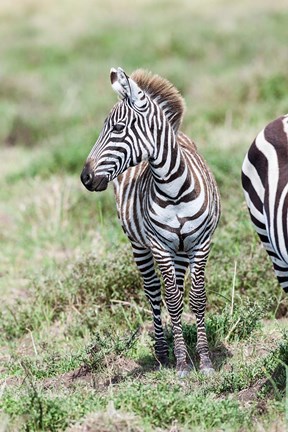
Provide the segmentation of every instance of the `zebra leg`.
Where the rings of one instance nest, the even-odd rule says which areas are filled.
[[[155,337],[155,353],[158,361],[164,365],[168,363],[168,346],[164,336],[161,315],[161,285],[160,280],[155,271],[153,257],[151,251],[148,249],[142,248],[133,244],[133,253],[135,261],[143,279],[144,285],[144,290],[145,294],[148,299],[152,309]]]
[[[179,289],[183,296],[184,290],[184,282],[187,269],[189,264],[189,260],[186,254],[178,253],[174,261],[175,270],[176,276],[176,282]]]
[[[181,320],[181,316],[183,308],[183,288],[179,289],[177,285],[175,268],[171,256],[165,251],[153,250],[153,254],[162,275],[165,287],[165,297],[168,310],[171,320],[174,338],[174,352],[176,359],[176,367],[179,377],[184,377],[191,370],[187,363],[187,351],[183,336]],[[183,280],[183,269],[178,271],[178,278],[180,275]]]
[[[208,244],[194,252],[193,256],[190,260],[191,282],[191,289],[189,295],[189,301],[192,312],[196,315],[197,337],[197,344],[196,348],[200,358],[200,369],[203,373],[208,374],[214,372],[210,357],[205,326],[205,317],[206,299],[204,275],[207,260],[210,249],[210,245]]]
[[[180,290],[182,297],[184,293],[184,285],[186,272],[189,265],[189,260],[186,254],[187,253],[178,253],[174,261],[175,270],[176,276],[176,281],[178,288]],[[178,372],[180,377],[184,377],[188,374],[189,370],[194,368],[193,362],[189,361],[187,366],[182,372]],[[186,353],[187,359],[187,354],[187,350]]]

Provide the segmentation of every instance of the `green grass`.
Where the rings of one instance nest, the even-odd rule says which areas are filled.
[[[144,1],[97,2],[97,7],[88,1],[40,2],[30,1],[0,4],[1,68],[0,111],[1,182],[0,193],[0,322],[0,425],[10,431],[68,430],[78,432],[89,427],[94,431],[133,430],[196,430],[254,431],[256,422],[260,430],[285,430],[286,371],[288,346],[286,333],[288,304],[274,276],[271,264],[251,226],[240,184],[241,164],[246,151],[256,135],[268,122],[287,111],[287,9],[271,0],[237,3],[221,0],[200,2]],[[194,139],[215,175],[222,196],[222,217],[214,237],[206,274],[207,297],[207,332],[216,374],[208,379],[198,373],[198,358],[195,352],[196,326],[188,307],[189,279],[186,286],[183,330],[190,356],[196,368],[185,381],[178,381],[174,369],[173,341],[169,317],[165,309],[163,319],[170,350],[170,367],[158,370],[154,356],[150,309],[144,295],[128,242],[119,225],[112,188],[100,194],[90,194],[82,187],[79,177],[84,162],[101,129],[105,117],[117,99],[109,84],[109,68],[121,66],[129,73],[141,66],[171,80],[183,93],[187,107],[182,129]]]

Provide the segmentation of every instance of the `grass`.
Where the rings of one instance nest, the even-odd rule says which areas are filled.
[[[1,179],[0,198],[0,292],[3,300],[0,309],[0,431],[65,430],[72,431],[154,430],[237,431],[284,430],[288,347],[286,330],[288,305],[274,276],[271,264],[251,226],[240,185],[241,165],[245,152],[256,135],[268,122],[287,111],[287,8],[270,0],[236,4],[227,0],[176,3],[168,0],[158,2],[121,0],[117,3],[99,1],[96,6],[89,1],[40,2],[25,0],[0,5],[1,63],[0,114]],[[196,325],[185,301],[183,330],[191,358],[196,368],[186,380],[179,382],[175,376],[172,334],[167,310],[163,318],[170,351],[170,367],[158,370],[153,351],[151,314],[129,246],[118,222],[112,188],[101,194],[90,194],[82,188],[79,177],[83,164],[101,128],[104,118],[116,100],[109,83],[109,68],[121,65],[128,73],[139,67],[147,68],[171,80],[182,92],[187,104],[183,130],[194,139],[215,175],[222,196],[222,217],[214,238],[206,274],[207,296],[207,331],[216,373],[212,379],[198,374],[198,359],[195,353]]]

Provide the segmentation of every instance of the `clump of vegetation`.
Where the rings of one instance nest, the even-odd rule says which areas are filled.
[[[9,415],[11,420],[10,425],[16,430],[30,431],[49,430],[62,430],[72,423],[91,411],[95,411],[103,407],[103,402],[101,397],[97,397],[93,391],[86,392],[80,389],[67,397],[65,390],[61,390],[57,395],[49,395],[40,387],[31,382],[15,394],[13,389],[5,391],[5,396],[0,403],[0,407],[5,413]]]
[[[135,332],[130,335],[123,337],[119,337],[119,335],[114,336],[108,333],[101,335],[97,332],[93,339],[87,349],[88,358],[85,361],[85,367],[91,370],[96,371],[104,367],[107,367],[107,363],[111,366],[112,357],[122,356],[134,346],[137,339],[137,335],[139,328]]]
[[[129,410],[140,416],[155,427],[168,428],[177,418],[177,423],[187,428],[197,427],[201,426],[202,430],[207,430],[222,426],[228,423],[233,426],[240,424],[244,426],[246,424],[245,413],[239,409],[239,403],[235,400],[230,399],[215,400],[211,394],[207,398],[196,391],[187,391],[179,384],[158,381],[154,385],[150,382],[145,384],[137,382],[131,382],[124,386],[122,385],[116,398],[115,404],[117,408]]]
[[[133,260],[132,254],[126,246],[119,246],[116,253],[112,252],[105,257],[89,255],[78,261],[63,279],[52,277],[42,280],[34,280],[29,300],[17,301],[13,307],[8,307],[0,312],[0,338],[4,341],[19,337],[27,332],[27,328],[31,331],[38,329],[48,322],[51,323],[60,317],[66,309],[74,305],[79,312],[86,310],[88,321],[90,309],[110,307],[113,299],[121,300],[138,301],[144,297],[141,277]]]
[[[257,359],[253,362],[246,362],[242,360],[235,369],[220,375],[212,384],[208,384],[207,391],[211,391],[212,389],[219,395],[226,392],[231,392],[231,393],[245,389],[254,384],[264,376],[264,379],[261,386],[258,391],[263,395],[266,393],[270,392],[270,396],[275,396],[281,400],[285,394],[286,378],[286,367],[288,359],[288,341],[287,334],[284,332],[283,337],[275,348],[270,351],[268,350],[266,355]]]
[[[214,314],[206,320],[206,324],[209,343],[215,346],[220,341],[234,342],[247,339],[256,330],[260,329],[262,325],[261,321],[265,312],[265,308],[262,304],[248,301],[243,304],[237,304],[233,309],[226,307],[221,314]]]

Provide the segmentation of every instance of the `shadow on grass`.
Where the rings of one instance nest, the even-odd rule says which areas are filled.
[[[123,358],[123,367],[111,376],[105,382],[105,386],[109,386],[109,384],[119,384],[127,379],[141,379],[148,373],[160,371],[161,367],[156,358],[152,355],[146,355],[136,360],[135,367],[131,370],[127,371],[127,367],[131,361],[131,360]],[[226,348],[224,344],[219,344],[218,346],[211,349],[211,356],[213,365],[216,371],[220,370],[226,362],[228,358],[232,356],[231,352]],[[173,352],[173,347],[172,344],[169,348],[169,363],[162,368],[176,371],[176,364]],[[190,346],[188,349],[190,357],[196,370],[199,371],[199,359],[195,348],[192,356]]]
[[[134,363],[134,367],[130,369],[132,361],[123,357],[122,361],[123,361],[122,367],[111,377],[106,381],[106,385],[113,384],[119,384],[127,379],[136,379],[144,377],[147,373],[159,371],[163,367],[170,370],[176,370],[176,362],[174,352],[173,334],[171,329],[166,329],[165,333],[168,344],[168,364],[162,367],[151,351],[151,355],[146,354],[138,358]],[[232,357],[231,353],[224,343],[218,341],[217,344],[210,347],[211,357],[213,365],[216,371],[219,371],[225,364],[228,358]],[[188,337],[187,333],[196,335],[196,325],[191,325],[189,326],[185,326],[185,331],[183,330],[185,341],[187,345],[188,353],[192,364],[197,371],[199,370],[199,357],[196,351],[196,337],[194,338]]]

